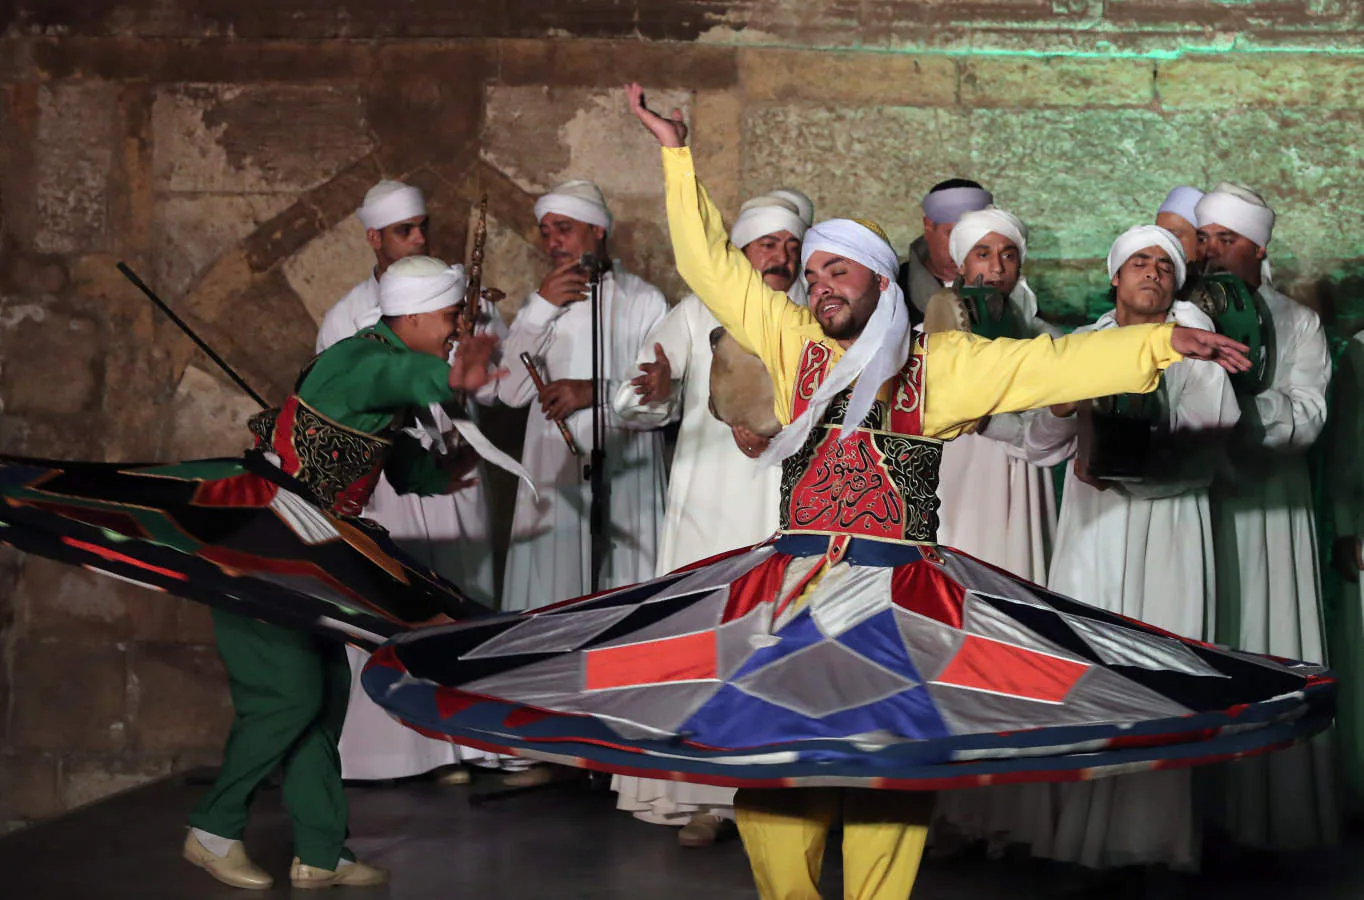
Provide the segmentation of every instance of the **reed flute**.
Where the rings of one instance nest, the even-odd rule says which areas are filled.
[[[528,371],[534,384],[539,391],[543,391],[546,386],[545,381],[538,371],[529,353],[523,351],[519,358]],[[556,421],[559,430],[573,456],[578,457],[582,455],[581,450],[565,422],[561,419]]]

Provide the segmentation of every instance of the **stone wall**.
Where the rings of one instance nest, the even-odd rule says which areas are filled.
[[[1350,82],[1364,44],[1360,3],[1323,0],[1224,3],[1213,0],[876,0],[818,3],[811,0],[450,3],[416,0],[397,18],[387,7],[349,1],[17,2],[0,6],[0,453],[145,461],[232,453],[246,442],[241,422],[254,408],[113,270],[118,259],[130,262],[268,399],[279,400],[310,353],[319,316],[370,264],[352,209],[380,176],[408,178],[430,193],[436,253],[461,258],[472,204],[486,191],[493,221],[487,281],[508,290],[507,316],[542,272],[531,209],[534,193],[567,176],[598,179],[617,212],[616,255],[677,297],[661,214],[657,151],[625,111],[621,82],[640,79],[656,104],[686,111],[704,181],[727,213],[746,195],[785,183],[806,189],[823,215],[855,214],[879,219],[902,249],[917,232],[918,198],[931,183],[954,174],[979,178],[1033,227],[1028,270],[1048,315],[1074,321],[1093,313],[1102,290],[1100,259],[1117,231],[1149,216],[1169,185],[1233,179],[1259,187],[1282,214],[1272,256],[1291,291],[1321,308],[1357,297],[1364,240],[1357,228],[1364,202],[1356,181],[1364,104]],[[216,755],[231,715],[204,610],[162,595],[9,552],[0,557],[0,823],[33,820]]]

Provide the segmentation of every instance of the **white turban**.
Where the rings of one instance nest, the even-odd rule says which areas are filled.
[[[1162,249],[1167,253],[1173,263],[1176,289],[1183,286],[1186,276],[1186,261],[1181,242],[1170,232],[1162,227],[1154,225],[1138,225],[1127,230],[1116,239],[1107,256],[1108,277],[1112,279],[1127,260],[1140,250],[1155,247]]]
[[[803,238],[807,228],[796,207],[787,200],[771,195],[763,195],[749,200],[743,204],[730,232],[731,243],[740,249],[759,237],[788,230],[798,241]]]
[[[882,234],[865,224],[851,219],[832,219],[820,223],[806,232],[802,249],[802,269],[814,252],[824,251],[863,265],[887,280],[888,287],[880,293],[876,308],[862,332],[817,389],[805,412],[775,436],[761,458],[765,463],[774,464],[797,452],[803,445],[814,426],[819,423],[832,399],[856,380],[846,417],[840,432],[840,440],[850,436],[870,411],[883,384],[903,368],[910,354],[911,328],[901,289],[896,282],[898,260],[894,250]]]
[[[602,228],[609,234],[612,228],[613,219],[600,189],[590,181],[575,179],[559,185],[537,200],[534,211],[537,223],[547,214],[552,213]]]
[[[455,305],[464,295],[467,283],[464,267],[458,264],[450,266],[437,259],[423,256],[414,256],[399,260],[388,267],[379,280],[380,307],[360,319],[362,328],[374,324],[382,316],[397,316],[438,311]]]
[[[1200,190],[1190,186],[1181,185],[1172,189],[1159,207],[1157,214],[1172,213],[1179,216],[1192,225],[1196,225],[1197,220],[1196,207],[1199,202],[1206,195]]]
[[[1196,208],[1196,226],[1200,229],[1214,224],[1223,226],[1247,238],[1262,248],[1266,248],[1271,239],[1276,215],[1260,195],[1243,186],[1223,181],[1199,201]],[[1267,257],[1261,265],[1262,282],[1271,283],[1271,272]]]
[[[949,242],[949,253],[955,264],[960,268],[970,251],[989,233],[997,233],[1011,240],[1018,248],[1021,263],[1026,260],[1028,229],[1018,217],[1005,210],[992,206],[962,214],[952,231]]]
[[[977,187],[962,186],[930,191],[921,202],[924,215],[934,222],[941,224],[957,224],[964,214],[985,209],[993,205],[993,195],[987,190]]]
[[[787,201],[794,206],[807,229],[814,224],[814,203],[804,192],[794,188],[780,188],[769,192],[768,195]]]
[[[366,229],[380,230],[393,224],[410,218],[427,215],[427,210],[421,190],[398,181],[383,180],[370,189],[365,196],[363,204],[356,213]]]

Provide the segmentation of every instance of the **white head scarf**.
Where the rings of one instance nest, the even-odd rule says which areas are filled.
[[[1270,242],[1276,217],[1274,212],[1260,195],[1246,187],[1228,182],[1219,184],[1199,201],[1196,207],[1196,227],[1201,228],[1211,225],[1221,225],[1245,237],[1264,249]],[[1261,281],[1267,285],[1272,283],[1272,272],[1267,258],[1261,261]]]
[[[880,294],[876,308],[862,332],[817,389],[805,412],[775,436],[760,460],[773,465],[797,452],[805,442],[811,431],[822,419],[829,404],[836,395],[856,380],[846,417],[840,431],[840,440],[850,437],[870,411],[883,384],[903,368],[910,354],[911,329],[902,293],[896,282],[898,259],[888,241],[870,226],[851,219],[832,219],[819,223],[806,233],[802,249],[802,269],[815,251],[825,251],[858,263],[887,279],[888,285]]]
[[[996,233],[1008,238],[1018,248],[1020,267],[1026,261],[1028,228],[1018,217],[1001,208],[990,206],[982,209],[964,213],[954,227],[949,240],[949,252],[955,264],[962,269],[968,254],[987,234]],[[1027,320],[1035,318],[1038,312],[1038,301],[1025,276],[1020,272],[1019,279],[1009,295]]]
[[[437,311],[454,305],[464,294],[467,283],[464,267],[460,265],[449,266],[440,260],[423,256],[414,256],[399,260],[388,267],[379,280],[380,306],[360,319],[360,328],[371,326],[383,316],[396,316]]]
[[[396,181],[383,179],[366,193],[363,205],[355,212],[366,229],[379,230],[400,221],[428,214],[421,189]]]
[[[921,205],[924,215],[937,224],[948,224],[957,223],[964,214],[988,208],[993,204],[993,195],[987,190],[977,187],[962,186],[931,191],[922,198]]]
[[[1162,227],[1154,225],[1138,225],[1127,230],[1116,239],[1111,248],[1107,257],[1108,278],[1112,279],[1125,262],[1138,251],[1157,246],[1168,254],[1174,266],[1175,282],[1176,290],[1184,285],[1187,272],[1186,261],[1181,242],[1170,232]]]
[[[586,180],[576,179],[562,183],[537,200],[534,211],[537,222],[544,218],[545,214],[553,213],[602,228],[609,234],[612,230],[613,218],[606,204],[603,194],[595,184]]]
[[[803,238],[807,228],[796,207],[787,200],[770,194],[752,198],[743,204],[730,232],[731,243],[740,249],[759,237],[788,230],[798,241]]]
[[[807,229],[813,225],[814,219],[814,204],[810,197],[803,192],[794,188],[785,187],[770,191],[768,195],[787,201],[793,205]]]
[[[1191,186],[1181,185],[1174,188],[1170,191],[1158,209],[1157,214],[1171,213],[1179,216],[1192,225],[1196,225],[1197,218],[1196,209],[1198,203],[1205,196],[1204,192]]]

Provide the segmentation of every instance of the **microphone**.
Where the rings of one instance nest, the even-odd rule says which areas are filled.
[[[585,271],[591,281],[599,280],[602,274],[610,268],[609,260],[601,258],[592,253],[584,253],[579,257],[578,267]]]

